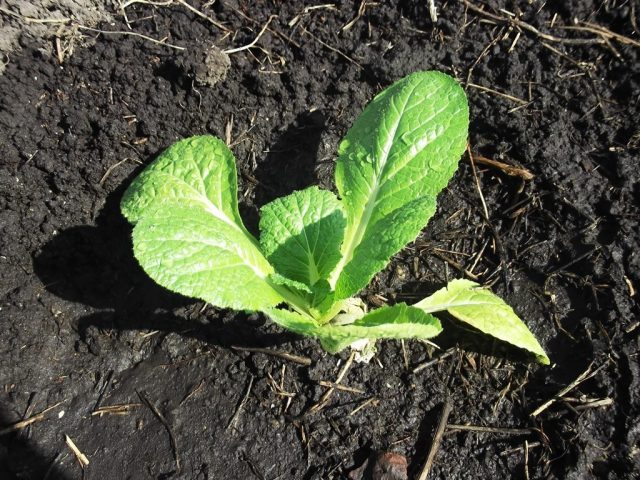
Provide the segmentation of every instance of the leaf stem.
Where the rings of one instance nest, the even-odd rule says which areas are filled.
[[[292,291],[284,285],[279,285],[273,282],[269,279],[265,279],[270,285],[285,301],[289,305],[297,312],[310,318],[315,321],[319,319],[313,314],[307,301],[299,295]]]

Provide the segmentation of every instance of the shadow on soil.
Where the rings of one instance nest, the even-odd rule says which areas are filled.
[[[57,456],[47,458],[41,454],[30,438],[30,431],[28,427],[19,431],[0,436],[0,478],[4,480],[33,479],[68,480],[72,477],[67,476],[57,462]],[[0,403],[0,428],[14,424],[20,420],[6,411]]]
[[[158,330],[164,335],[173,332],[218,346],[244,345],[266,347],[281,345],[299,338],[289,333],[264,334],[258,327],[266,322],[262,316],[251,316],[210,309],[204,315],[201,303],[166,290],[151,280],[137,263],[133,255],[130,226],[120,213],[119,203],[126,187],[138,172],[135,172],[121,187],[107,197],[105,205],[95,221],[95,226],[77,226],[62,231],[48,242],[33,258],[34,270],[47,290],[57,297],[89,307],[90,313],[77,319],[76,324],[80,339],[96,355],[101,354],[96,335],[107,336],[107,331]],[[314,165],[324,118],[319,112],[299,116],[274,147],[265,162],[253,173],[258,181],[256,190],[257,204],[261,205],[280,196],[315,183]],[[44,458],[31,443],[26,429],[0,437],[0,479],[31,478],[68,479],[56,465],[56,458]],[[0,404],[0,426],[10,425],[21,419],[13,412],[6,412]],[[254,219],[245,217],[250,226],[252,222],[257,226],[257,212],[253,210]]]
[[[315,171],[317,163],[318,150],[326,119],[322,111],[316,111],[299,114],[293,122],[270,149],[266,159],[258,165],[254,175],[260,183],[256,188],[256,205],[261,206],[277,198],[318,183],[318,179]]]
[[[224,347],[239,344],[267,346],[279,345],[288,341],[289,335],[257,335],[256,321],[248,321],[237,314],[229,321],[202,322],[201,305],[194,305],[194,300],[166,290],[151,280],[137,263],[133,255],[130,232],[131,228],[119,212],[119,204],[124,188],[120,188],[109,197],[105,206],[96,220],[96,226],[85,226],[73,227],[62,232],[46,244],[34,259],[34,270],[49,292],[61,298],[88,306],[96,311],[78,319],[76,323],[80,337],[91,349],[95,329],[136,330],[159,330],[165,334],[173,332]],[[225,312],[215,312],[222,318]]]
[[[147,276],[134,258],[131,239],[131,227],[120,213],[119,203],[124,191],[138,171],[133,173],[116,191],[109,195],[103,208],[95,222],[96,226],[76,226],[63,231],[49,241],[34,258],[34,270],[48,291],[61,298],[91,307],[94,312],[77,320],[78,329],[82,340],[86,342],[86,333],[89,328],[124,330],[159,330],[165,333],[174,332],[225,347],[237,344],[268,346],[281,345],[295,337],[288,334],[265,335],[257,331],[255,321],[249,321],[236,314],[227,322],[203,322],[200,307],[195,308],[193,300],[163,289]],[[260,206],[280,196],[316,183],[314,168],[320,137],[325,119],[320,112],[300,114],[275,145],[264,162],[252,173],[257,181],[256,192],[256,204]],[[257,231],[257,212],[253,210],[244,216],[246,222]],[[215,315],[223,318],[224,312],[216,311]]]

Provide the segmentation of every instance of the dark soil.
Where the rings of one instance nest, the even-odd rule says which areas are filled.
[[[80,479],[84,473],[65,442],[66,434],[89,459],[83,478],[102,479],[321,479],[342,478],[376,451],[393,451],[407,456],[411,479],[422,469],[443,402],[449,395],[454,406],[448,423],[519,429],[511,433],[447,431],[429,478],[631,479],[639,473],[640,370],[638,366],[640,265],[639,184],[640,48],[614,37],[608,43],[568,44],[484,16],[457,1],[437,2],[440,18],[433,24],[426,1],[370,2],[350,29],[341,28],[357,16],[361,1],[344,1],[303,13],[303,2],[217,2],[203,11],[232,30],[230,36],[184,8],[134,5],[126,9],[134,31],[188,48],[182,52],[130,36],[104,34],[60,63],[41,54],[41,41],[24,37],[0,80],[0,429],[57,405],[29,427],[0,436],[0,479]],[[375,92],[412,71],[435,68],[456,76],[465,85],[471,107],[470,143],[473,154],[528,168],[535,176],[530,182],[478,164],[478,176],[489,213],[487,223],[468,157],[441,198],[437,215],[416,242],[400,253],[362,296],[370,303],[418,300],[467,269],[512,304],[547,349],[554,366],[544,368],[448,323],[443,337],[435,340],[446,352],[441,360],[414,374],[413,368],[444,353],[418,342],[382,342],[374,362],[353,365],[342,382],[366,393],[337,391],[323,411],[302,417],[326,390],[318,381],[333,381],[349,353],[328,357],[315,342],[284,332],[259,315],[223,311],[163,290],[146,277],[132,257],[129,227],[117,209],[122,192],[136,174],[161,151],[179,138],[207,132],[224,138],[228,124],[240,174],[242,213],[254,229],[259,207],[275,197],[315,183],[332,189],[332,168],[338,141]],[[639,1],[487,2],[486,10],[506,19],[503,7],[542,32],[562,38],[601,39],[597,33],[560,28],[586,21],[638,41]],[[232,54],[226,79],[210,87],[194,81],[204,50],[214,44],[225,50],[250,43],[271,15],[277,15],[254,48]],[[232,345],[273,348],[312,358],[312,366],[299,366],[272,356],[235,350]],[[534,418],[529,414],[589,369],[596,373]],[[134,403],[124,415],[91,415],[98,407]],[[127,30],[122,17],[104,30]]]

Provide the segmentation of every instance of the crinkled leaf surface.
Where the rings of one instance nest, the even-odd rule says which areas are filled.
[[[204,207],[197,205],[183,205],[167,203],[164,207],[148,213],[138,220],[133,232],[134,253],[140,264],[150,277],[162,286],[181,294],[202,299],[216,306],[235,309],[260,310],[282,303],[284,299],[273,287],[268,278],[271,267],[252,241],[239,230],[220,220]]]
[[[320,189],[314,186],[277,199],[262,207],[260,223],[260,242],[263,252],[279,274],[283,276],[311,287],[322,279],[327,279],[341,257],[340,248],[343,239],[346,220],[339,201],[332,192]]]
[[[135,179],[126,191],[121,202],[122,213],[130,222],[135,223],[148,211],[152,211],[159,205],[172,201],[184,204],[204,206],[214,216],[235,228],[245,229],[238,210],[237,195],[237,178],[235,158],[224,142],[214,136],[193,136],[177,142],[168,148]]]
[[[468,128],[468,106],[464,92],[454,79],[440,72],[418,72],[404,78],[380,93],[366,108],[349,131],[339,147],[339,156],[336,167],[336,182],[347,217],[347,226],[342,250],[343,258],[331,278],[340,299],[351,296],[366,285],[375,274],[388,263],[389,258],[415,238],[435,211],[435,197],[446,185],[456,170],[458,161],[465,148]]]
[[[217,306],[237,309],[262,310],[283,302],[283,298],[268,277],[274,270],[260,251],[256,240],[245,229],[238,213],[235,159],[223,142],[211,136],[200,136],[183,140],[170,147],[142,172],[125,193],[121,205],[124,215],[136,225],[133,232],[134,253],[142,267],[156,282],[169,289],[187,296],[197,297]]]
[[[549,359],[536,339],[526,326],[509,305],[489,290],[471,281],[463,279],[458,279],[450,282],[445,288],[441,289],[413,306],[419,308],[428,313],[446,310],[457,319],[468,324],[486,334],[533,353],[539,362],[546,365],[550,363]]]
[[[278,273],[274,272],[269,277],[271,281],[275,284],[283,286],[293,291],[295,291],[303,295],[309,295],[313,294],[313,290],[307,285],[303,283],[293,280]]]
[[[330,353],[337,353],[355,341],[362,339],[373,339],[392,338],[396,339],[415,338],[431,338],[440,333],[442,329],[439,320],[433,316],[421,310],[402,303],[392,306],[384,307],[377,309],[351,324],[345,325],[338,325],[326,324],[321,326],[297,313],[278,309],[272,309],[266,312],[273,321],[290,330],[319,339],[324,349]]]

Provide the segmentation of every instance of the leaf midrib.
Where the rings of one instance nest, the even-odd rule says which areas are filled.
[[[421,306],[421,301],[413,305],[414,307],[419,308],[423,311],[427,313],[431,313],[450,309],[469,306],[488,305],[498,307],[502,306],[500,303],[487,301],[460,301],[447,303],[443,303],[437,304],[430,306]]]
[[[184,186],[196,196],[193,200],[200,203],[205,207],[205,211],[211,214],[212,216],[230,226],[241,235],[248,239],[252,246],[261,254],[261,252],[257,247],[255,239],[247,233],[243,227],[227,216],[223,210],[219,208],[210,200],[206,194],[206,189],[202,192],[181,178],[173,174],[160,170],[154,173],[160,177],[168,177],[173,181]],[[260,278],[264,279],[271,273],[266,271],[246,257],[239,249],[227,248],[224,249],[236,255],[245,262],[247,266],[253,270]],[[198,170],[198,175],[202,182],[204,189],[204,181]]]
[[[334,287],[344,266],[350,262],[357,247],[361,242],[368,227],[369,222],[377,204],[377,197],[381,187],[381,180],[389,158],[389,154],[395,141],[397,132],[412,94],[414,93],[420,82],[417,82],[405,96],[402,108],[398,110],[397,118],[393,129],[393,133],[387,136],[387,140],[382,150],[381,158],[379,163],[380,167],[375,177],[374,186],[368,199],[363,214],[354,234],[349,236],[348,244],[336,269],[337,275],[333,278],[332,287]]]

